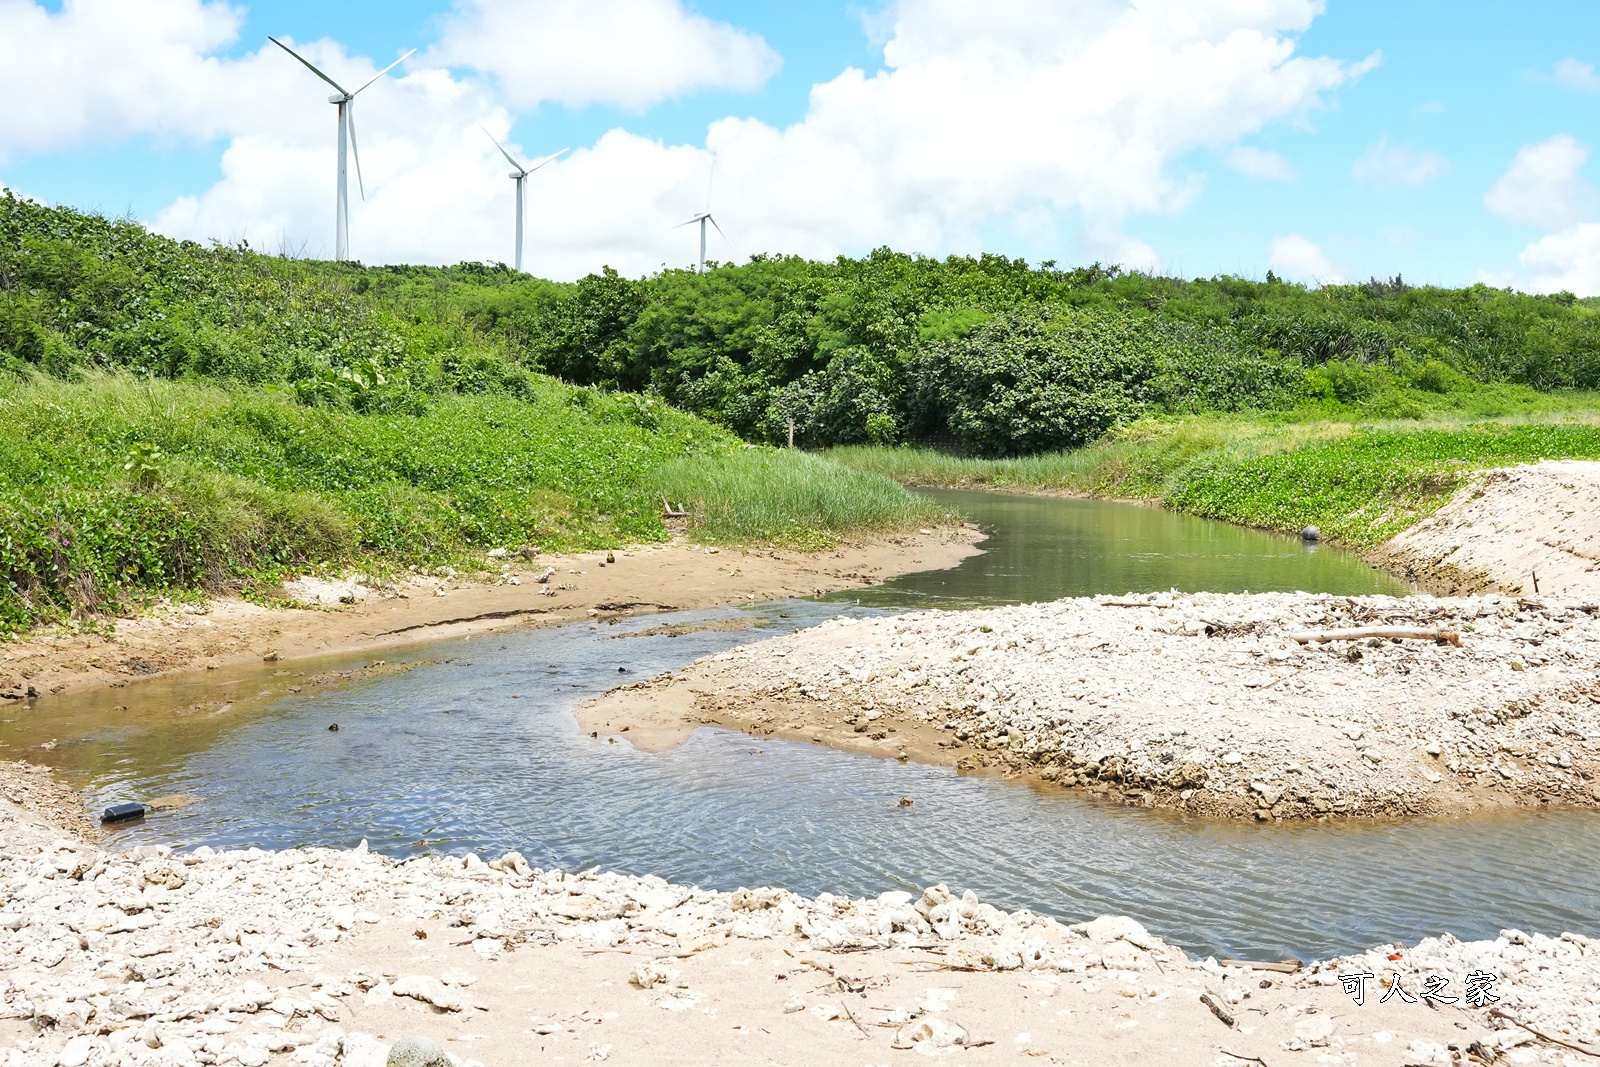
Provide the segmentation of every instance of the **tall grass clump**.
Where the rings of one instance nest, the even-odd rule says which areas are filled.
[[[882,475],[850,469],[822,457],[790,450],[750,447],[726,455],[685,457],[668,462],[652,473],[651,486],[674,503],[687,505],[693,534],[698,540],[726,544],[775,543],[802,549],[818,549],[843,538],[949,521],[949,516],[938,506],[905,490],[902,486]]]
[[[1183,469],[1164,492],[1164,502],[1178,510],[1252,526],[1290,531],[1315,524],[1336,540],[1359,548],[1375,545],[1413,525],[1448,501],[1474,471],[1556,458],[1600,459],[1600,426],[1577,424],[1485,425],[1454,429],[1403,431],[1370,429],[1259,456],[1218,455],[1204,458]]]
[[[73,383],[45,377],[0,379],[0,637],[47,620],[127,612],[141,597],[245,589],[296,571],[362,566],[375,570],[458,561],[481,547],[530,543],[560,550],[659,539],[667,535],[641,481],[661,461],[700,449],[731,452],[739,443],[696,419],[549,382],[526,400],[496,394],[439,397],[421,414],[373,414],[301,404],[288,392],[203,383],[139,380],[122,374],[94,374]]]

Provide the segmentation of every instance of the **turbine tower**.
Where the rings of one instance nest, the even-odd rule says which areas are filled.
[[[337,172],[336,195],[336,261],[348,261],[347,140],[350,151],[354,154],[359,187],[364,201],[365,197],[353,116],[353,101],[356,96],[412,55],[416,49],[409,51],[354,91],[347,91],[324,72],[274,37],[269,36],[269,40],[287,52],[338,92],[328,98],[338,109]]]
[[[529,167],[524,166],[514,158],[498,140],[484,128],[480,127],[515,169],[509,175],[515,182],[516,209],[515,214],[515,269],[520,273],[523,268],[525,180],[528,176],[568,151],[564,148]]]
[[[698,268],[698,273],[704,273],[707,249],[707,223],[716,228],[719,234],[732,248],[732,243],[713,217],[710,207],[711,193],[715,170],[715,158],[708,176],[708,181],[705,210],[673,228],[677,228],[698,223],[700,240]]]

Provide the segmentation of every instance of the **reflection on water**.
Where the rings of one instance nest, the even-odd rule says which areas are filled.
[[[893,608],[920,607],[957,608],[1058,599],[1062,597],[1169,590],[1225,592],[1312,591],[1349,595],[1407,593],[1407,587],[1353,555],[1323,546],[1305,545],[1296,537],[1260,532],[1149,507],[1095,500],[1023,496],[975,491],[939,491],[926,494],[968,516],[990,534],[983,551],[950,570],[924,572],[895,578],[872,590],[840,592],[830,598]]]
[[[11,749],[53,737],[62,741],[47,757],[85,780],[102,802],[183,792],[200,798],[194,805],[115,832],[115,844],[349,846],[364,838],[386,853],[520,849],[534,864],[610,868],[728,889],[759,884],[863,894],[942,881],[1007,907],[1029,907],[1071,921],[1107,912],[1129,913],[1190,950],[1262,958],[1318,956],[1449,930],[1465,937],[1492,936],[1501,926],[1600,934],[1600,820],[1587,813],[1522,814],[1475,820],[1296,826],[1221,823],[1082,800],[1067,792],[715,730],[702,730],[680,748],[653,756],[580,734],[569,711],[575,702],[617,684],[619,666],[639,678],[764,635],[763,630],[628,638],[627,630],[749,614],[769,633],[835,616],[839,605],[786,601],[749,610],[684,613],[611,627],[586,624],[451,642],[411,653],[432,664],[333,688],[306,684],[307,669],[258,669],[207,690],[172,687],[114,691],[103,702],[48,703],[0,730]]]

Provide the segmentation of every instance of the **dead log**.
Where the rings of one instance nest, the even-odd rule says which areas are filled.
[[[1292,632],[1289,637],[1300,644],[1321,643],[1338,640],[1357,640],[1365,638],[1425,640],[1448,643],[1457,646],[1461,644],[1460,632],[1438,628],[1424,628],[1372,626],[1319,631]]]

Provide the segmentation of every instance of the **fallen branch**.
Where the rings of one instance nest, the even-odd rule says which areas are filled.
[[[1426,640],[1447,642],[1458,647],[1461,643],[1460,633],[1453,630],[1401,627],[1358,627],[1356,628],[1291,633],[1288,637],[1301,644],[1314,642],[1321,643],[1337,640],[1356,640],[1369,637],[1376,638]]]
[[[1489,1012],[1490,1016],[1504,1019],[1525,1030],[1544,1041],[1579,1052],[1592,1057],[1600,1058],[1600,1048],[1580,1042],[1571,1042],[1548,1035],[1523,1022],[1504,1009],[1496,1008]]]
[[[1231,1029],[1235,1028],[1236,1024],[1234,1018],[1227,1012],[1212,998],[1208,994],[1202,993],[1199,998],[1201,1003],[1205,1005],[1224,1025]]]
[[[664,494],[661,499],[663,504],[663,518],[683,518],[688,517],[689,513],[687,509],[675,509],[667,499]]]
[[[1265,1061],[1259,1057],[1249,1056],[1245,1056],[1228,1051],[1228,1050],[1218,1048],[1222,1054],[1238,1060],[1255,1063],[1261,1065],[1261,1067],[1268,1067]]]
[[[1147,608],[1168,609],[1175,605],[1168,603],[1160,603],[1129,601],[1096,601],[1098,606],[1133,608]]]
[[[1301,970],[1303,966],[1299,960],[1276,962],[1248,961],[1233,959],[1223,959],[1218,961],[1222,966],[1271,971],[1289,974],[1296,973]]]

